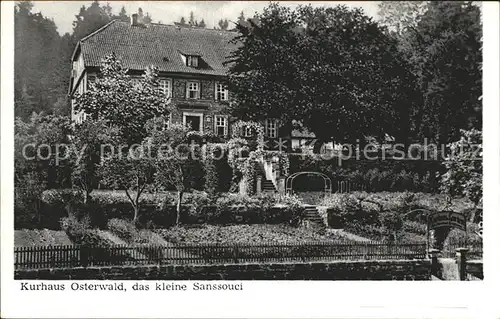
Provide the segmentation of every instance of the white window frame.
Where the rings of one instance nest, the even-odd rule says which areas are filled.
[[[168,117],[168,120],[163,119],[163,130],[164,130],[170,127],[170,126],[172,122],[172,113],[170,113]]]
[[[229,92],[225,85],[219,82],[216,82],[215,85],[215,100],[226,101],[229,99]],[[220,94],[220,98],[219,96]]]
[[[252,135],[252,128],[249,126],[244,126],[243,131],[244,138],[245,137],[251,137]]]
[[[221,127],[223,127],[224,131],[223,135],[224,137],[228,135],[228,117],[223,115],[215,115],[214,118],[214,131],[216,136],[220,136],[218,132],[218,128]],[[217,122],[219,122],[219,120],[223,120],[223,124],[221,125]]]
[[[278,127],[279,129],[278,121],[275,119],[266,119],[265,122],[266,136],[270,138],[277,138],[278,136]]]
[[[188,81],[186,84],[186,99],[200,99],[201,97],[201,83],[198,81]],[[196,97],[194,98],[190,97],[190,92],[197,92]],[[196,84],[197,90],[192,90],[191,91],[190,86]]]
[[[187,66],[192,67],[198,67],[199,63],[199,57],[197,56],[188,55],[187,58]]]
[[[198,116],[200,119],[200,133],[203,133],[203,128],[204,124],[203,119],[203,113],[189,112],[183,112],[183,125],[186,126],[187,124],[186,119],[187,121],[187,116]]]
[[[172,95],[172,79],[168,78],[163,78],[158,80],[158,89],[159,93],[167,95],[165,96],[167,97],[171,97]]]

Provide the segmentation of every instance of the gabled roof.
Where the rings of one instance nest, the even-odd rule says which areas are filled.
[[[84,38],[80,42],[85,67],[100,67],[102,59],[113,51],[121,61],[124,67],[133,70],[143,70],[152,65],[158,67],[160,72],[167,72],[216,75],[227,75],[228,67],[222,64],[237,46],[229,42],[238,34],[230,31],[183,27],[159,24],[150,24],[146,26],[131,26],[130,23],[114,20],[95,32]],[[206,64],[207,68],[194,68],[186,66],[181,57],[181,53],[197,53]]]

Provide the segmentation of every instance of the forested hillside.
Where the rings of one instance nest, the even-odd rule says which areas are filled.
[[[27,119],[33,112],[62,115],[68,114],[69,110],[67,95],[71,65],[70,61],[72,52],[77,42],[82,38],[114,19],[129,20],[129,15],[123,7],[117,16],[113,14],[112,8],[109,4],[103,5],[96,0],[89,6],[82,6],[75,16],[73,23],[73,32],[60,35],[53,20],[44,17],[42,13],[33,13],[33,5],[29,0],[16,3],[15,15],[15,116]],[[150,14],[146,13],[145,18],[151,20]]]

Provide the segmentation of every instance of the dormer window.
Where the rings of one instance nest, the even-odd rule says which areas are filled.
[[[198,56],[188,55],[186,60],[187,66],[197,68],[199,64],[199,58]]]

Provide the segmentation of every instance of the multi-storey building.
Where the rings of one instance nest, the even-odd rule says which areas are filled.
[[[156,24],[145,25],[137,22],[137,15],[133,15],[131,24],[115,20],[79,41],[72,56],[73,66],[69,95],[73,98],[76,92],[82,93],[87,90],[89,82],[95,79],[103,59],[106,55],[114,53],[129,71],[130,76],[140,78],[148,66],[156,66],[159,71],[160,94],[169,95],[176,111],[171,114],[170,121],[176,123],[189,123],[193,129],[203,132],[211,132],[222,137],[229,136],[230,119],[226,111],[231,95],[223,83],[228,71],[224,63],[235,46],[231,41],[237,34],[229,31]],[[265,124],[267,135],[271,138],[279,137],[277,121],[268,120]],[[72,117],[75,122],[82,122],[86,116],[83,112],[74,112],[74,100],[72,100]]]

